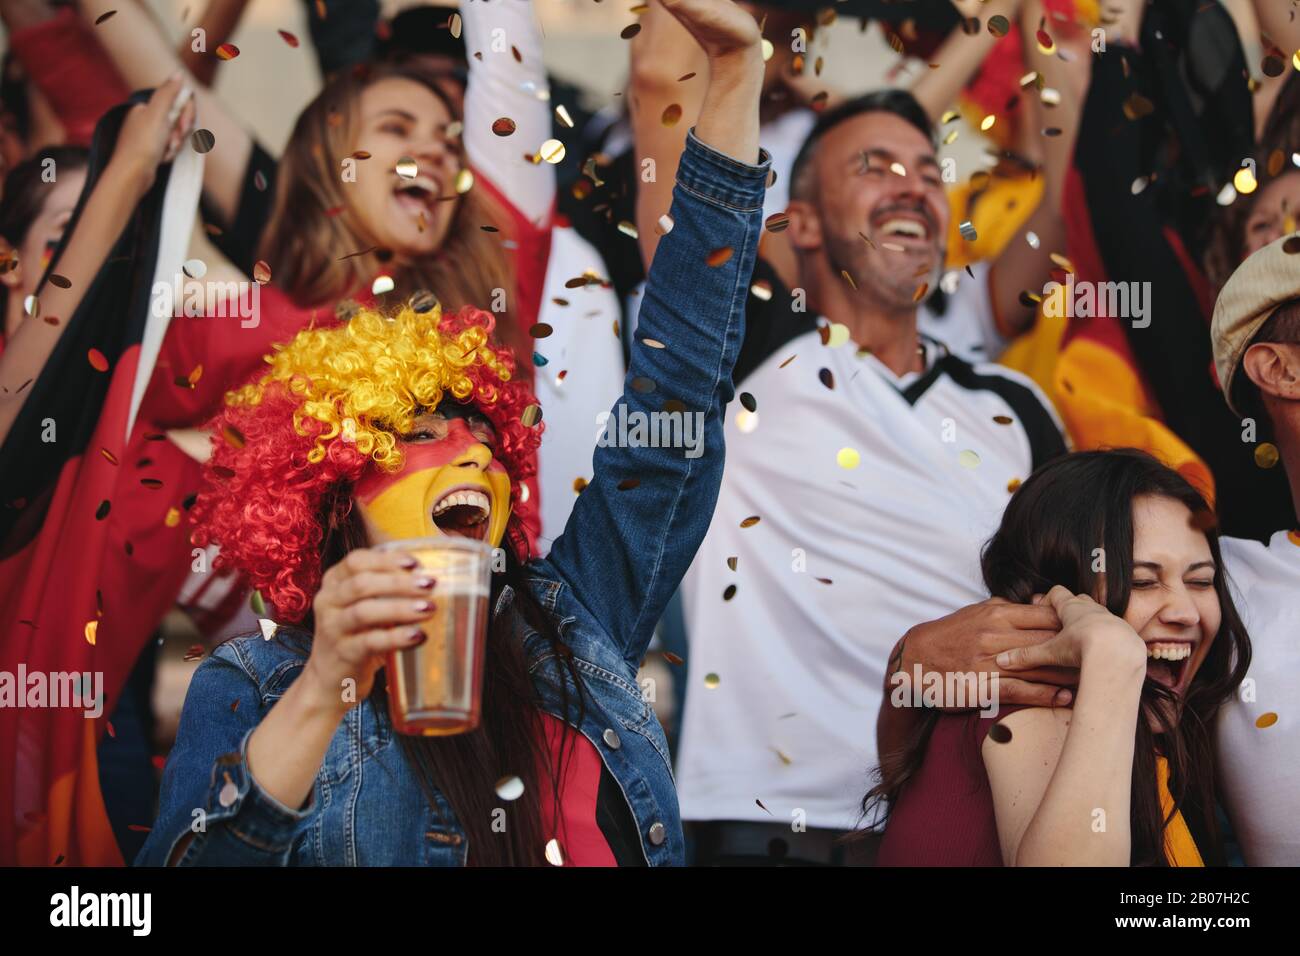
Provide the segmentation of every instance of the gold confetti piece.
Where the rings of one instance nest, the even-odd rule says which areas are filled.
[[[857,450],[850,447],[843,447],[837,453],[836,460],[839,467],[846,470],[853,470],[860,466],[861,459],[860,454]]]
[[[1294,68],[1298,71],[1300,71],[1300,50],[1297,50],[1292,57],[1292,63]]]
[[[217,47],[215,54],[218,58],[224,61],[229,61],[239,56],[240,52],[238,48],[234,44],[228,43],[224,43]]]
[[[103,457],[111,464],[115,466],[119,464],[119,461],[115,455],[107,449],[101,447],[100,451]]]
[[[780,750],[779,748],[773,747],[774,751],[783,764],[788,766],[792,765],[793,760]]]
[[[581,493],[582,490],[586,488],[589,482],[586,478],[580,476],[574,479],[573,488],[575,494]]]
[[[833,390],[835,386],[833,372],[828,368],[821,368],[818,373],[819,379],[824,386],[828,389]]]
[[[547,843],[545,849],[545,857],[547,861],[554,866],[560,867],[564,865],[564,858],[561,850],[560,845],[556,839],[552,838]]]
[[[1300,254],[1300,236],[1289,236],[1283,243],[1282,248],[1283,252],[1287,254]]]
[[[109,363],[107,359],[99,349],[91,348],[87,354],[88,360],[91,367],[100,372],[106,372],[109,367]]]
[[[1130,121],[1134,121],[1148,115],[1154,111],[1154,104],[1148,99],[1140,94],[1135,92],[1126,99],[1123,105],[1123,112]]]
[[[651,348],[662,349],[666,348],[665,344],[655,339],[646,338],[642,340],[643,344]]]
[[[944,137],[942,141],[943,146],[950,145],[958,139],[959,135],[959,129],[952,129]]]
[[[730,584],[724,589],[723,596],[723,601],[730,601],[736,593],[738,587],[734,584]]]
[[[555,116],[562,126],[573,129],[575,125],[565,106],[561,104],[555,107]]]
[[[253,278],[260,286],[269,283],[271,276],[270,265],[263,260],[259,260],[254,264]]]
[[[960,223],[959,230],[961,237],[968,242],[973,242],[978,238],[978,234],[972,222],[968,220]]]
[[[539,150],[540,157],[546,162],[553,165],[561,163],[565,159],[566,152],[564,144],[557,139],[552,138],[544,141]]]
[[[1022,89],[1039,82],[1041,78],[1037,71],[1030,71],[1022,76],[1019,81],[1019,85]]]
[[[1048,255],[1054,264],[1067,273],[1073,273],[1076,271],[1074,265],[1068,258],[1061,254],[1053,252]]]
[[[759,417],[757,413],[746,410],[741,410],[736,417],[736,424],[738,429],[744,434],[752,433],[758,427]]]
[[[110,19],[116,14],[117,10],[111,10],[102,14],[94,21],[94,25],[96,26],[100,25]]]
[[[1054,107],[1060,104],[1061,98],[1060,91],[1054,88],[1046,87],[1041,92],[1041,101],[1047,106]]]
[[[988,19],[987,28],[988,32],[994,36],[1000,38],[1006,35],[1011,27],[1007,17],[1000,15],[994,15]]]
[[[782,369],[789,365],[790,363],[794,361],[798,354],[796,353],[783,361],[778,367],[778,369]]]
[[[695,77],[697,75],[696,72],[692,71],[678,78],[678,82],[684,82]]]
[[[680,104],[674,103],[665,108],[661,116],[662,125],[666,127],[672,127],[680,120],[683,114],[683,110]]]
[[[1011,741],[1012,737],[1012,732],[1004,725],[999,723],[992,726],[989,731],[988,736],[996,743],[1005,744]]]
[[[1258,445],[1254,453],[1254,459],[1257,466],[1264,469],[1270,469],[1277,465],[1279,458],[1279,452],[1277,448],[1274,444],[1267,442],[1263,442]]]
[[[236,427],[229,425],[225,425],[222,430],[222,436],[226,442],[236,449],[242,449],[245,445],[245,439],[242,433]]]
[[[277,31],[279,35],[287,45],[293,48],[297,48],[300,44],[300,42],[296,35],[288,31],[282,29]]]
[[[679,666],[684,664],[684,660],[678,655],[669,651],[663,652],[663,657],[666,662],[672,665]]]
[[[642,28],[640,23],[633,23],[624,28],[620,33],[620,37],[625,40],[630,40],[640,33]]]
[[[856,291],[857,287],[852,277],[847,270],[841,270],[841,277],[848,283],[850,287]]]
[[[827,326],[827,334],[824,344],[829,348],[838,348],[849,342],[850,330],[846,324],[834,322]]]
[[[201,378],[203,373],[203,367],[201,363],[193,368],[186,378],[187,384],[194,387]]]
[[[461,38],[463,26],[461,16],[457,13],[453,13],[450,17],[448,23],[448,27],[452,37],[457,39]]]
[[[96,511],[95,516],[96,520],[103,520],[109,513],[111,509],[111,502],[106,499],[101,502]]]
[[[755,515],[747,517],[741,521],[739,526],[742,528],[746,528],[751,527],[759,523],[762,519],[758,516]]]
[[[634,224],[627,220],[623,220],[618,223],[618,231],[634,239],[638,238],[639,234]]]
[[[377,296],[385,294],[392,291],[395,287],[395,281],[391,276],[385,275],[381,275],[376,277],[372,284],[371,290],[373,295]]]
[[[718,674],[714,673],[705,674],[704,680],[704,684],[707,689],[716,689],[720,683],[720,678]]]
[[[1008,481],[1007,490],[1010,493],[1014,493],[1021,486],[1021,479],[1017,478],[1013,478]]]
[[[770,60],[774,54],[775,49],[771,41],[764,37],[761,41],[761,47],[763,60],[766,62]]]
[[[960,114],[956,109],[950,109],[943,114],[940,121],[940,125],[946,125],[954,121],[959,118]]]
[[[774,233],[778,233],[785,230],[789,225],[789,217],[786,213],[783,212],[770,215],[765,221],[764,226],[767,231]]]
[[[403,156],[398,162],[395,167],[395,171],[400,178],[404,180],[413,180],[418,176],[419,172],[418,164],[414,159],[408,156]]]
[[[491,129],[494,134],[501,137],[505,137],[513,134],[516,130],[516,123],[511,117],[500,117],[493,122]]]
[[[525,793],[525,785],[520,777],[513,775],[506,775],[498,779],[494,786],[494,791],[500,799],[507,801],[514,801]]]
[[[899,162],[895,161],[890,164],[889,168],[891,172],[901,177],[906,177],[906,168]]]
[[[1237,171],[1233,179],[1233,184],[1238,193],[1243,195],[1247,195],[1255,191],[1258,185],[1252,170],[1249,166],[1244,166]]]
[[[456,177],[455,184],[455,189],[458,194],[464,194],[468,192],[474,184],[474,177],[472,172],[467,168],[459,171]]]
[[[191,143],[194,150],[199,153],[204,154],[209,152],[215,147],[215,136],[211,131],[204,128],[194,130],[191,136]]]
[[[39,317],[40,311],[40,306],[39,299],[34,295],[28,295],[23,301],[24,312],[29,316],[33,318]]]
[[[753,296],[761,301],[768,301],[772,298],[773,292],[771,285],[765,280],[758,280],[751,285],[750,291]]]
[[[71,281],[67,278],[59,274],[53,273],[48,276],[50,284],[62,289],[67,289],[71,287]]]
[[[710,267],[717,267],[722,265],[731,259],[734,251],[729,245],[712,250],[706,257],[706,264]]]
[[[996,116],[993,114],[988,114],[984,116],[979,125],[980,131],[987,131],[995,125],[996,121]]]
[[[924,298],[929,288],[928,283],[922,282],[917,287],[913,295],[913,302],[918,303]]]
[[[272,639],[277,631],[278,625],[272,620],[265,618],[259,618],[258,623],[264,640],[268,641]]]
[[[734,572],[737,570],[738,562],[738,556],[729,556],[726,560],[727,565],[730,570]]]
[[[98,620],[91,620],[86,623],[84,630],[85,641],[92,646],[96,646],[97,634]]]
[[[963,467],[969,469],[973,469],[979,466],[980,462],[980,457],[975,451],[967,449],[960,452],[958,458],[959,464]]]
[[[545,338],[550,336],[554,331],[552,326],[546,323],[538,322],[529,328],[529,335],[534,338]]]
[[[1011,425],[1014,421],[1010,416],[1002,415],[997,415],[992,418],[994,422],[1001,425]]]
[[[755,804],[766,812],[771,816],[771,811],[757,798],[755,798]]]
[[[520,421],[525,427],[532,428],[542,419],[542,410],[540,406],[536,404],[528,404],[521,414]]]
[[[1278,715],[1274,712],[1268,712],[1261,715],[1255,722],[1255,726],[1260,729],[1264,729],[1277,723],[1278,719]]]

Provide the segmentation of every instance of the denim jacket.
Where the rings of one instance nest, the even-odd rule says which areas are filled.
[[[742,340],[744,307],[761,231],[761,208],[770,159],[765,153],[757,166],[740,163],[702,144],[691,131],[681,159],[670,213],[674,226],[660,241],[648,279],[623,395],[611,414],[611,428],[636,413],[660,412],[669,398],[705,415],[701,450],[602,441],[594,454],[594,478],[577,499],[570,519],[546,558],[528,563],[523,579],[571,651],[587,692],[581,724],[564,712],[558,680],[568,679],[546,640],[513,611],[511,588],[501,589],[492,613],[511,616],[544,710],[571,723],[592,743],[621,789],[640,834],[641,849],[650,866],[684,863],[684,839],[665,735],[637,682],[638,667],[660,616],[707,532],[723,473],[723,409],[733,395],[731,374]],[[261,789],[249,770],[245,748],[252,731],[303,669],[309,647],[307,635],[286,628],[271,641],[254,634],[225,642],[195,671],[163,780],[159,816],[136,862],[163,866],[182,837],[195,834],[179,861],[183,865],[464,865],[469,854],[467,839],[440,793],[436,811],[408,766],[386,713],[363,702],[347,712],[331,742],[305,808],[292,810]]]

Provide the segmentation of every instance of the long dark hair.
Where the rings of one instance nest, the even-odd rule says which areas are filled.
[[[36,218],[41,215],[54,184],[44,178],[47,160],[52,162],[56,174],[71,172],[86,168],[89,163],[89,151],[82,147],[70,146],[57,146],[45,148],[12,168],[5,177],[3,195],[0,199],[0,237],[16,253],[26,239],[28,232]],[[7,289],[0,284],[0,317],[7,306]],[[25,263],[26,268],[33,270],[40,269],[40,263]]]
[[[1122,617],[1131,595],[1134,539],[1133,504],[1141,496],[1158,496],[1186,504],[1198,528],[1203,528],[1215,563],[1214,588],[1221,610],[1221,626],[1182,703],[1167,688],[1149,679],[1143,685],[1133,765],[1131,800],[1132,865],[1167,866],[1164,848],[1165,817],[1160,804],[1156,779],[1157,753],[1168,759],[1169,789],[1207,863],[1223,862],[1214,806],[1214,757],[1211,734],[1214,715],[1242,681],[1251,658],[1250,641],[1228,590],[1217,534],[1206,502],[1187,480],[1142,451],[1125,449],[1076,453],[1056,459],[1033,474],[1010,500],[999,528],[983,550],[981,568],[990,595],[1018,603],[1029,603],[1034,595],[1061,584],[1076,593],[1104,595],[1107,610]],[[922,723],[901,752],[880,755],[879,782],[863,799],[864,815],[883,809],[885,801],[895,801],[920,768],[939,712],[927,709]],[[1093,572],[1095,548],[1104,548],[1104,571]]]
[[[532,596],[523,580],[522,567],[507,547],[505,572],[494,573],[488,608],[494,608],[505,586],[512,589],[512,611],[495,616],[490,625],[485,653],[481,725],[472,732],[444,737],[398,736],[401,749],[431,806],[441,815],[437,793],[445,799],[469,843],[468,864],[476,866],[549,865],[545,855],[541,768],[548,767],[551,791],[558,795],[575,738],[568,721],[564,721],[557,753],[546,749],[537,692],[516,626],[521,618],[548,642],[557,667],[550,672],[559,687],[563,712],[576,724],[582,720],[584,686],[572,658],[549,615]],[[349,487],[339,487],[325,505],[325,533],[322,545],[322,571],[332,566],[353,549],[370,545]],[[518,776],[524,784],[523,796],[510,802],[495,797],[495,785],[503,776]],[[382,721],[387,719],[386,681],[378,677],[367,701]],[[505,810],[504,829],[493,827],[496,810]],[[309,614],[303,625],[310,630],[314,625]],[[561,821],[549,820],[552,831]]]

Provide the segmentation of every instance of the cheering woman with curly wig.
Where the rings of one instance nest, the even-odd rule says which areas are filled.
[[[390,318],[365,309],[344,326],[302,332],[270,358],[270,371],[231,396],[218,422],[208,486],[196,505],[199,542],[211,541],[274,605],[279,631],[223,644],[195,673],[164,777],[160,815],[139,860],[154,864],[670,864],[683,862],[684,845],[664,735],[636,682],[636,669],[658,619],[708,526],[722,471],[722,414],[741,337],[742,309],[759,235],[767,157],[755,166],[762,63],[757,24],[729,0],[679,0],[671,8],[710,54],[711,72],[704,111],[682,157],[670,228],[651,271],[623,404],[628,414],[659,412],[666,401],[704,419],[703,450],[611,444],[596,451],[594,477],[546,559],[523,563],[522,532],[513,513],[539,434],[522,413],[533,401],[509,351],[491,344],[492,316],[469,307],[448,315],[419,301]],[[461,735],[431,738],[396,734],[382,706],[385,681],[375,676],[388,652],[420,643],[419,625],[440,597],[408,555],[370,547],[389,539],[458,534],[505,545],[506,570],[493,576],[480,728]],[[512,802],[495,796],[502,777],[519,777],[524,793]],[[451,491],[467,492],[450,512],[437,508]],[[340,691],[354,681],[357,705]]]

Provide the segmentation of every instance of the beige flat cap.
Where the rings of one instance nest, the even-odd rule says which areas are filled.
[[[1217,374],[1229,406],[1235,414],[1240,414],[1231,401],[1233,382],[1244,354],[1257,332],[1279,306],[1300,296],[1300,231],[1280,238],[1250,255],[1232,274],[1221,291],[1215,305],[1211,326],[1212,347]]]

